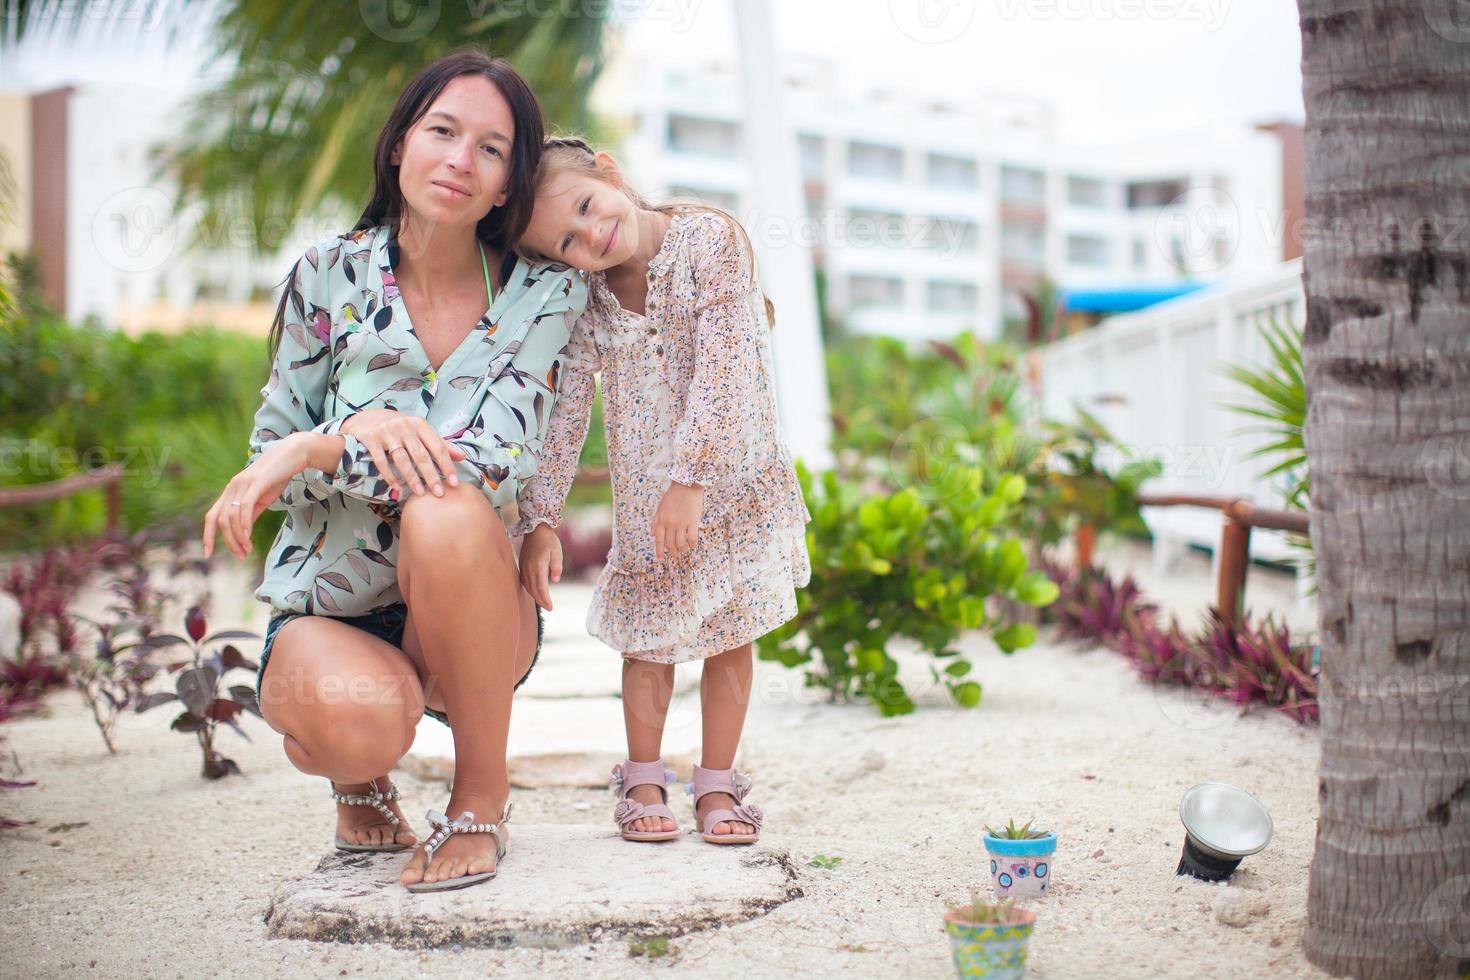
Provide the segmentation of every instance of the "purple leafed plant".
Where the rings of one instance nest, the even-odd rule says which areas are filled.
[[[195,735],[203,753],[202,775],[208,779],[219,779],[231,773],[240,774],[239,766],[214,748],[218,724],[227,724],[246,740],[251,740],[235,718],[243,711],[261,717],[253,686],[233,685],[222,692],[220,685],[225,674],[238,667],[254,672],[258,666],[243,656],[235,646],[226,644],[205,655],[205,647],[223,640],[238,639],[259,640],[258,634],[240,630],[225,630],[207,636],[207,623],[202,609],[194,605],[185,616],[185,636],[167,633],[156,634],[148,640],[151,647],[159,650],[185,645],[191,647],[192,659],[171,664],[168,672],[178,674],[174,692],[156,692],[145,697],[134,708],[140,713],[178,700],[184,709],[171,723],[174,730]]]
[[[1116,581],[1101,568],[1091,568],[1075,573],[1050,562],[1045,569],[1062,590],[1062,595],[1047,611],[1064,637],[1104,645],[1127,656],[1142,676],[1154,683],[1176,683],[1211,691],[1243,707],[1262,702],[1302,722],[1318,719],[1318,682],[1309,643],[1293,646],[1288,627],[1269,616],[1257,625],[1246,621],[1235,630],[1212,608],[1203,631],[1196,635],[1185,634],[1174,619],[1163,625],[1157,607],[1145,601],[1131,576]]]

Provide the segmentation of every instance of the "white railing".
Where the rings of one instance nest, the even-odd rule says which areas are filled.
[[[1096,416],[1132,451],[1161,458],[1165,472],[1144,487],[1147,492],[1248,496],[1263,507],[1281,507],[1285,485],[1279,476],[1266,481],[1259,476],[1275,462],[1268,458],[1247,459],[1252,449],[1271,441],[1263,435],[1245,432],[1254,422],[1226,405],[1251,401],[1255,396],[1222,373],[1225,364],[1267,363],[1271,353],[1260,335],[1260,326],[1274,316],[1278,323],[1304,324],[1302,264],[1298,258],[1270,270],[1237,276],[1199,292],[1137,312],[1111,318],[1095,328],[1042,347],[1042,416],[1072,421],[1075,403]],[[1220,512],[1190,507],[1146,508],[1143,514],[1155,538],[1155,563],[1165,569],[1178,548],[1192,543],[1217,553],[1222,529]],[[1251,557],[1269,561],[1291,561],[1302,557],[1281,532],[1257,530],[1251,537]]]

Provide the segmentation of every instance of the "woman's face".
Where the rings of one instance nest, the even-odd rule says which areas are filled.
[[[621,264],[631,258],[638,248],[640,228],[635,204],[619,187],[604,180],[581,173],[562,172],[545,181],[538,190],[531,219],[522,239],[526,247],[538,255],[583,271],[602,271]]]
[[[510,173],[509,157],[515,135],[512,111],[496,85],[479,75],[465,75],[451,81],[395,147],[389,161],[399,167],[398,180],[406,205],[416,220],[432,225],[474,226],[494,208],[506,203]]]

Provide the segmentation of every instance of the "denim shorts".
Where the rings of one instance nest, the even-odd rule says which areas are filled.
[[[407,613],[406,605],[400,602],[376,611],[356,616],[336,617],[340,621],[369,633],[401,648]],[[275,635],[286,622],[306,614],[291,612],[275,612],[271,617],[264,638],[256,677],[256,694],[259,701],[262,681],[267,665]],[[518,689],[529,676],[538,659],[544,633],[544,613],[537,605],[537,641],[531,664],[524,675],[516,682],[514,689]],[[448,726],[450,722],[446,714],[426,706],[425,714]]]

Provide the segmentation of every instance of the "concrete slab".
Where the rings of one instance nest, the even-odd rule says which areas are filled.
[[[396,881],[406,856],[331,853],[308,875],[281,884],[273,895],[265,919],[270,937],[346,943],[383,942],[399,948],[430,948],[450,946],[560,948],[610,937],[644,938],[681,936],[756,918],[802,895],[791,858],[784,848],[764,844],[745,847],[707,845],[691,833],[676,841],[654,845],[621,841],[610,826],[574,824],[515,827],[513,823],[502,875],[489,882],[445,893],[412,894]]]

